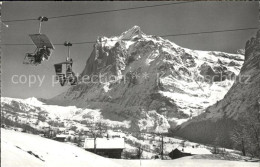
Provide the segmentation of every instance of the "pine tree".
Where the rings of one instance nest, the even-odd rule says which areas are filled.
[[[241,150],[243,156],[247,155],[246,154],[246,143],[248,140],[248,136],[246,134],[245,130],[245,126],[237,126],[237,128],[236,126],[230,134],[230,137],[232,141],[234,144],[235,148],[239,149],[240,150]]]
[[[237,121],[239,125],[233,129],[233,130],[230,134],[230,139],[232,140],[235,147],[236,148],[241,150],[244,156],[246,153],[246,149],[248,153],[249,153],[253,156],[258,157],[260,157],[260,113],[256,110],[251,110],[240,115]]]

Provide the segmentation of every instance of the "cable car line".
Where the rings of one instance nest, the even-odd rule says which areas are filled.
[[[35,21],[39,20],[35,18],[32,18],[28,19],[24,19],[10,20],[5,20],[7,21],[2,20],[3,23],[18,22],[31,21]]]
[[[74,17],[78,16],[87,15],[98,14],[103,13],[116,12],[130,10],[141,9],[146,8],[150,8],[163,6],[176,5],[195,2],[197,1],[189,1],[187,2],[170,3],[164,4],[151,5],[135,7],[125,8],[116,9],[108,10],[99,11],[91,12],[82,13],[66,15],[57,16],[49,17],[49,19],[55,19],[69,17]],[[39,19],[33,18],[27,18],[29,19],[25,19],[9,20],[5,20],[1,21],[5,23],[16,22],[31,21],[35,21]]]
[[[175,5],[194,2],[196,1],[191,1],[189,2],[185,2],[171,3],[165,4],[151,5],[145,6],[135,7],[125,8],[117,9],[107,10],[101,11],[91,12],[83,13],[75,14],[67,15],[59,16],[49,17],[49,19],[54,19],[68,17],[72,17],[85,15],[98,14],[103,13],[116,12],[120,11],[133,10],[138,9],[149,8],[163,6]]]
[[[233,29],[223,30],[209,31],[201,32],[187,33],[179,34],[165,35],[159,36],[162,37],[175,36],[179,36],[192,35],[203,34],[212,33],[227,32],[235,31],[250,30],[258,29],[260,28],[253,27],[251,28],[245,28]]]
[[[256,27],[250,27],[248,28],[241,28],[235,29],[219,30],[210,31],[198,32],[185,33],[177,34],[160,35],[157,36],[164,37],[168,37],[181,36],[194,35],[205,34],[216,33],[237,31],[252,30],[259,29]],[[73,43],[74,42],[70,43],[74,45],[89,44],[93,44],[97,42],[95,41],[87,41],[83,42],[75,42]],[[35,45],[33,44],[16,44],[6,43],[8,44],[3,44],[1,45],[11,46],[28,45]],[[59,45],[57,46],[62,45],[63,47],[64,43],[57,43],[52,45]],[[121,39],[125,41],[129,40],[131,39]],[[117,40],[109,40],[112,41],[119,41]]]

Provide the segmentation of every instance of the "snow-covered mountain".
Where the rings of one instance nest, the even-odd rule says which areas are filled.
[[[130,126],[128,121],[121,121],[123,122],[115,121],[111,121],[103,118],[99,109],[85,109],[79,108],[75,106],[68,106],[48,105],[40,101],[34,97],[26,99],[19,99],[15,98],[1,97],[1,112],[4,117],[10,120],[20,123],[24,124],[28,124],[32,127],[37,129],[41,129],[44,127],[50,126],[50,122],[54,121],[57,123],[62,124],[63,127],[68,128],[72,126],[77,126],[78,130],[83,129],[87,130],[85,125],[79,122],[85,120],[85,123],[101,122],[105,126],[112,128],[116,127],[127,128]]]
[[[47,101],[48,104],[54,104],[66,106],[77,106],[83,110],[87,108],[100,111],[102,118],[114,121],[130,121],[131,129],[152,129],[158,131],[166,131],[170,128],[182,123],[194,116],[201,114],[209,106],[222,99],[233,83],[234,76],[238,75],[243,62],[244,56],[239,54],[232,54],[221,52],[192,50],[181,47],[170,41],[157,36],[144,34],[138,26],[136,26],[116,37],[99,37],[87,62],[85,68],[80,76],[81,83],[68,89],[69,90]]]
[[[211,106],[206,109],[206,112],[194,118],[183,124],[180,128],[177,133],[181,136],[194,141],[199,141],[205,143],[212,143],[217,136],[221,136],[222,140],[224,140],[226,146],[230,146],[230,141],[228,135],[229,133],[236,124],[236,122],[241,115],[246,112],[251,113],[258,111],[260,114],[260,30],[258,30],[256,37],[252,37],[251,39],[247,41],[245,49],[245,61],[243,65],[236,81],[228,92],[222,100]]]

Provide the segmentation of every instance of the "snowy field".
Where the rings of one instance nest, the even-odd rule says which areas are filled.
[[[240,162],[236,161],[232,161],[214,160],[199,160],[191,159],[191,157],[184,157],[186,158],[182,158],[175,160],[142,160],[140,163],[140,160],[117,160],[118,163],[122,164],[123,167],[259,167],[260,165],[259,163]]]
[[[1,129],[1,166],[6,167],[39,167],[43,166],[48,167],[60,167],[58,166],[67,167],[120,167],[140,167],[138,166],[148,167],[208,167],[212,166],[217,167],[260,167],[260,163],[244,162],[234,161],[214,160],[192,159],[192,157],[187,157],[175,160],[122,160],[110,159],[99,156],[86,151],[78,147],[68,144],[55,141],[48,139],[35,135],[23,133],[5,129]]]
[[[43,166],[48,167],[96,167],[100,166],[115,167],[119,167],[119,165],[109,159],[105,158],[99,156],[86,151],[78,147],[72,145],[59,142],[48,139],[35,135],[1,129],[1,150],[1,167],[39,167]],[[27,153],[31,151],[34,155]]]

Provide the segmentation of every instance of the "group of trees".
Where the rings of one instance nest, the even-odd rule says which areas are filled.
[[[55,127],[65,127],[64,122],[60,122],[56,120],[48,120],[47,123],[52,126]]]
[[[20,128],[25,132],[29,132],[34,134],[38,134],[42,132],[32,127],[28,124],[15,121],[14,121],[11,119],[5,117],[1,117],[1,125],[3,124],[10,127],[16,128]]]
[[[230,138],[233,144],[234,148],[235,148],[241,151],[244,156],[247,155],[247,156],[258,157],[260,158],[260,113],[257,109],[252,111],[247,111],[240,115],[237,121],[237,126],[232,130],[230,134]]]

